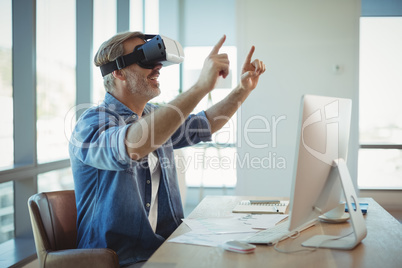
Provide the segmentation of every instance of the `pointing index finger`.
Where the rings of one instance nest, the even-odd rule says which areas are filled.
[[[245,60],[245,63],[250,63],[252,58],[252,56],[255,50],[255,46],[252,46]]]
[[[223,35],[223,36],[213,48],[209,55],[213,55],[218,54],[219,51],[225,41],[226,37],[226,35]]]

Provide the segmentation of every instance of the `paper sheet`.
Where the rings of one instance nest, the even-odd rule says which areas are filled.
[[[230,240],[238,240],[246,237],[252,234],[248,233],[241,233],[219,234],[202,234],[195,232],[191,231],[191,232],[186,233],[175,238],[168,240],[168,242],[191,244],[216,247]]]
[[[168,241],[169,242],[192,244],[207,246],[218,246],[230,240],[238,240],[250,236],[251,233],[272,227],[282,220],[288,217],[288,215],[280,214],[240,214],[236,213],[231,216],[222,218],[207,218],[187,219],[183,219],[183,222],[193,230]]]
[[[201,233],[209,233],[222,234],[227,233],[250,232],[254,232],[272,227],[282,220],[288,217],[288,215],[280,214],[233,214],[232,216],[223,218],[207,218],[187,219],[183,219],[183,222],[187,225],[194,231]]]

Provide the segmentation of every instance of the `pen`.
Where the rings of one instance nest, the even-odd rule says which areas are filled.
[[[276,212],[279,212],[279,210],[275,204],[274,206],[274,210],[275,208]]]

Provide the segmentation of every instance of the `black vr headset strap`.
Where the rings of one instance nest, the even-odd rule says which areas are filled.
[[[144,54],[142,50],[133,50],[135,51],[131,53],[126,55],[120,56],[113,61],[108,63],[101,66],[100,65],[101,72],[103,77],[108,74],[113,72],[113,71],[122,69],[126,67],[142,60],[145,58]]]
[[[120,56],[113,61],[100,66],[101,72],[103,77],[110,73],[114,72],[113,71],[122,69],[128,66],[138,62],[144,59],[145,57],[143,52],[144,51],[135,49],[132,53],[126,55]]]
[[[113,61],[100,66],[101,72],[103,77],[110,73],[114,72],[113,71],[122,69],[126,67],[135,63],[137,63],[145,59],[144,51],[141,49],[136,49],[138,48],[142,46],[143,45],[140,45],[136,47],[132,53],[122,56],[120,56]],[[146,34],[143,36],[144,40],[145,41],[153,38],[157,35],[150,35]]]

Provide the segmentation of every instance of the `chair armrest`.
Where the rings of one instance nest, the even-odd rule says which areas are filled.
[[[92,249],[72,249],[49,252],[46,257],[45,262],[46,263],[44,267],[49,268],[72,268],[70,267],[79,268],[88,268],[92,267],[101,268],[120,267],[117,254],[113,250],[105,248],[94,248]]]

